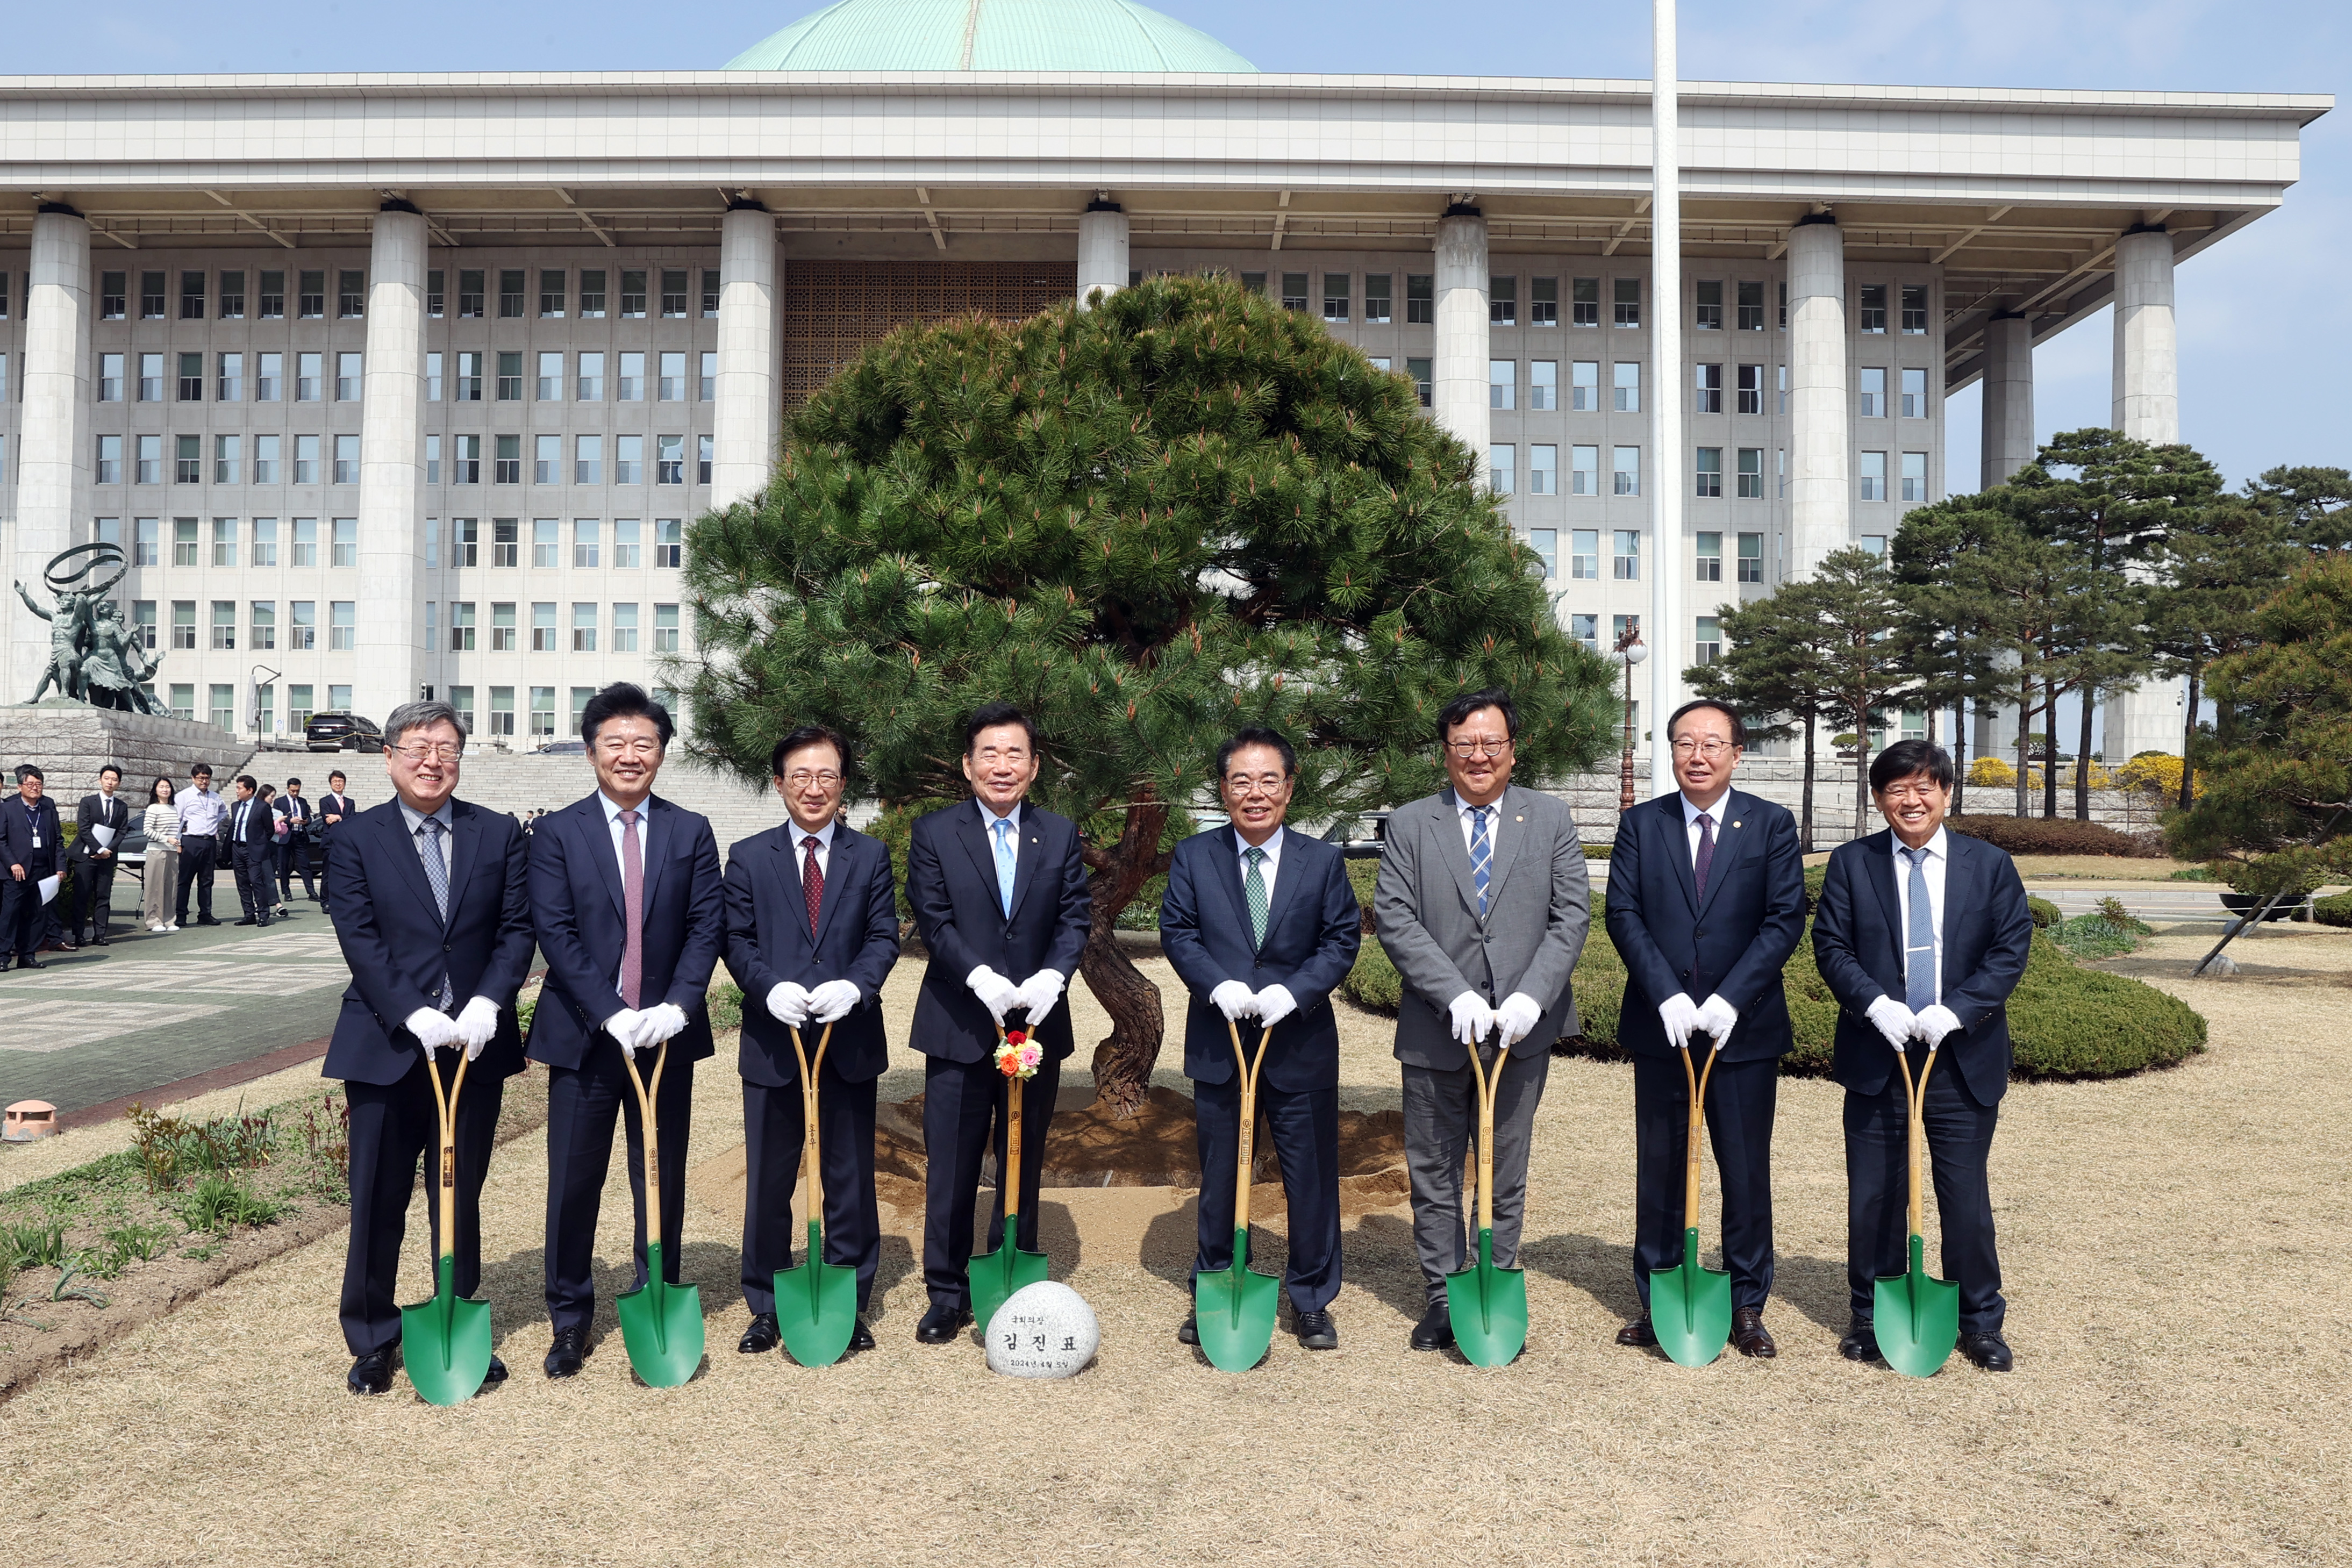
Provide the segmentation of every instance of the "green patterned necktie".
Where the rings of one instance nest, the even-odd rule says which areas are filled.
[[[1244,857],[1248,863],[1244,889],[1253,935],[1253,947],[1262,946],[1265,939],[1269,908],[1268,892],[1261,870],[1266,856],[1262,847],[1251,846],[1244,849]]]

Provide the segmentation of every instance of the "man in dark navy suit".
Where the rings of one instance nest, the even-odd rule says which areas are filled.
[[[471,1062],[457,1111],[455,1290],[470,1297],[480,1282],[478,1207],[506,1079],[524,1068],[513,1000],[528,972],[533,947],[523,841],[509,817],[454,799],[465,741],[455,709],[430,700],[397,707],[384,725],[384,756],[395,799],[348,820],[330,844],[339,897],[333,925],[352,977],[323,1066],[323,1076],[343,1080],[349,1108],[351,1227],[341,1304],[341,1324],[354,1361],[346,1384],[356,1394],[387,1391],[402,1322],[394,1295],[398,1258],[420,1155],[438,1142],[436,1100],[426,1076],[434,1051],[462,1048]],[[425,1205],[437,1257],[439,1205]],[[503,1382],[508,1370],[493,1356],[488,1381]]]
[[[110,763],[100,769],[99,790],[79,802],[76,838],[66,856],[76,891],[74,940],[81,940],[83,923],[89,923],[92,934],[89,939],[93,946],[110,946],[112,888],[120,849],[131,823],[129,803],[118,796],[121,769]]]
[[[1948,753],[1926,740],[1903,740],[1881,752],[1869,769],[1874,797],[1890,830],[1851,841],[1832,852],[1812,934],[1817,967],[1841,1006],[1831,1075],[1843,1086],[1849,1195],[1849,1279],[1853,1320],[1839,1349],[1851,1361],[1879,1354],[1873,1323],[1874,1280],[1907,1270],[1907,1101],[1897,1053],[1910,1053],[1913,1074],[1922,1070],[1927,1047],[1938,1052],[1924,1094],[1923,1114],[1941,1231],[1943,1275],[1959,1287],[1959,1350],[1983,1371],[2011,1369],[1986,1166],[2012,1061],[2005,1003],[2025,972],[2033,932],[2026,894],[2011,858],[1998,847],[1945,829],[1956,772]]]
[[[19,969],[44,968],[37,956],[45,929],[45,902],[40,883],[54,876],[61,878],[64,852],[60,843],[60,821],[54,802],[45,797],[45,773],[28,763],[17,768],[18,794],[0,804],[0,875],[7,879],[0,884],[0,970],[4,970],[12,953]]]
[[[253,775],[240,775],[235,779],[236,800],[228,806],[229,855],[243,914],[235,925],[268,926],[271,902],[269,891],[275,852],[272,833],[276,819],[268,800],[257,793],[259,787]]]
[[[793,1028],[814,1061],[824,1026],[833,1026],[818,1075],[820,1186],[823,1192],[824,1261],[856,1270],[858,1318],[852,1348],[874,1348],[866,1317],[881,1248],[874,1170],[877,1084],[887,1061],[880,990],[899,953],[895,878],[886,845],[851,828],[839,812],[850,765],[848,742],[831,728],[807,725],[787,733],[772,749],[771,771],[790,821],[732,846],[726,873],[727,964],[745,996],[739,1061],[745,1103],[747,1197],[742,1250],[742,1291],[754,1317],[737,1347],[743,1354],[761,1354],[780,1343],[772,1276],[791,1262],[793,1197],[799,1181],[806,1123]]]
[[[1721,704],[1702,700],[1677,709],[1666,725],[1679,789],[1624,813],[1611,853],[1605,907],[1606,927],[1627,968],[1618,1038],[1634,1060],[1637,1187],[1633,1273],[1643,1312],[1618,1331],[1618,1343],[1646,1348],[1657,1343],[1647,1312],[1652,1271],[1682,1263],[1690,1086],[1682,1057],[1698,1037],[1710,1041],[1716,1057],[1706,1084],[1706,1122],[1723,1183],[1724,1254],[1732,1279],[1733,1343],[1744,1355],[1771,1358],[1778,1350],[1761,1318],[1774,1276],[1769,1155],[1780,1058],[1794,1045],[1781,972],[1803,934],[1803,871],[1794,821],[1786,810],[1730,787],[1748,737],[1740,716]]]
[[[917,1002],[910,1043],[928,1058],[924,1117],[928,1161],[923,1272],[932,1305],[917,1328],[921,1343],[948,1343],[971,1315],[966,1271],[972,1249],[972,1222],[982,1158],[992,1145],[1003,1172],[1006,1082],[992,1060],[1006,1015],[1020,1011],[1045,1059],[1024,1089],[1018,1245],[1035,1247],[1036,1188],[1062,1062],[1075,1050],[1068,1011],[1056,1007],[1082,954],[1091,916],[1078,830],[1066,818],[1024,803],[1041,766],[1034,725],[1017,707],[999,702],[980,708],[968,719],[963,768],[974,799],[919,818],[911,829],[907,886],[917,926],[930,956]],[[1001,1174],[992,1227],[1001,1232],[1005,1176]]]
[[[346,774],[337,768],[330,773],[328,792],[318,801],[320,880],[318,893],[322,913],[326,912],[328,897],[328,873],[331,862],[328,847],[332,834],[340,826],[356,816],[358,808],[348,793]]]
[[[678,1283],[694,1065],[715,1050],[704,998],[724,940],[724,892],[709,821],[651,793],[675,726],[665,706],[635,685],[618,682],[595,693],[581,711],[581,735],[599,785],[593,794],[541,820],[527,841],[531,917],[548,970],[527,1053],[550,1068],[546,1286],[553,1341],[543,1368],[551,1378],[575,1375],[592,1348],[593,1241],[617,1117],[625,1120],[628,1168],[635,1211],[634,1289],[648,1283],[642,1115],[624,1058],[672,1041],[656,1098],[665,1278]]]
[[[1341,1278],[1338,1132],[1339,1034],[1328,996],[1351,969],[1360,945],[1361,913],[1338,848],[1283,828],[1297,778],[1297,751],[1276,730],[1248,727],[1223,744],[1214,767],[1229,824],[1187,838],[1175,849],[1161,912],[1163,950],[1191,994],[1185,1027],[1185,1071],[1194,1082],[1196,1131],[1202,1166],[1194,1276],[1232,1267],[1242,1084],[1230,1026],[1241,1023],[1244,1052],[1255,1059],[1261,1029],[1275,1030],[1261,1071],[1258,1103],[1276,1151],[1287,1205],[1288,1252],[1285,1279],[1300,1345],[1316,1351],[1338,1348],[1338,1335],[1328,1310]],[[1183,1344],[1199,1343],[1194,1317],[1189,1312],[1177,1336]]]

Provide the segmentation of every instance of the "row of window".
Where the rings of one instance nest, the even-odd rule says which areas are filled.
[[[360,435],[216,434],[211,437],[210,482],[219,484],[356,485],[360,479]],[[172,442],[171,483],[204,484],[208,465],[204,436],[194,434],[102,434],[96,437],[95,483],[123,484],[127,450],[131,484],[163,484],[166,440]],[[489,483],[522,484],[524,435],[429,434],[424,440],[426,484],[442,484],[447,444],[446,478],[454,485],[484,484],[485,440],[489,440]],[[656,486],[687,485],[686,434],[623,434],[611,437],[613,485],[645,485],[648,439]],[[532,483],[604,484],[607,437],[598,434],[573,436],[568,473],[562,435],[532,436]],[[695,484],[709,485],[714,460],[714,436],[696,436]]]
[[[483,484],[484,435],[462,434],[448,437],[447,483],[462,486]],[[569,484],[585,485],[605,484],[605,437],[599,434],[572,436]],[[645,484],[646,436],[626,434],[612,437],[612,485],[636,486]],[[677,486],[686,484],[685,435],[657,434],[652,437],[654,485]],[[532,435],[531,483],[544,485],[566,483],[563,436],[551,434]],[[496,434],[490,440],[490,484],[522,484],[522,434]],[[425,483],[436,486],[444,481],[443,436],[425,437]],[[714,459],[714,436],[696,436],[695,484],[709,485]]]
[[[1601,529],[1570,529],[1567,578],[1572,580],[1596,580],[1600,579]],[[1759,585],[1764,581],[1764,533],[1743,532],[1734,535],[1736,582]],[[1618,580],[1640,580],[1643,532],[1633,529],[1612,530],[1612,578]],[[1724,534],[1703,530],[1695,534],[1695,578],[1700,582],[1724,581]],[[1543,578],[1555,580],[1560,577],[1559,552],[1559,529],[1528,529],[1528,541],[1541,559]]]
[[[614,402],[677,402],[686,401],[691,385],[696,402],[715,402],[719,359],[716,350],[699,351],[696,376],[689,382],[687,351],[579,352],[576,371],[568,375],[565,352],[550,350],[537,352],[531,380],[534,402],[606,402],[608,362],[616,372],[609,382]],[[524,352],[497,351],[494,372],[487,375],[493,356],[467,350],[454,354],[455,375],[444,378],[445,355],[437,351],[425,354],[426,401],[478,402],[485,401],[486,384],[494,402],[521,402],[525,395]],[[656,374],[648,381],[649,361]]]
[[[175,567],[275,568],[282,564],[298,569],[320,565],[321,518],[212,517],[208,533],[198,517],[170,518],[171,564]],[[487,537],[478,517],[448,518],[448,566],[453,569],[520,568],[527,543],[532,569],[557,569],[565,558],[562,518],[489,518]],[[570,562],[574,568],[635,570],[647,564],[646,521],[634,518],[573,518],[570,529]],[[164,518],[135,517],[126,542],[120,517],[96,519],[98,541],[126,546],[133,566],[161,565]],[[652,519],[650,566],[675,570],[682,566],[682,518]],[[326,564],[339,568],[357,567],[358,519],[325,518]],[[436,570],[442,566],[442,519],[425,521],[425,567]]]
[[[1318,309],[1326,322],[1382,324],[1393,320],[1392,273],[1362,274],[1360,296],[1352,273],[1320,273],[1320,291],[1310,291],[1318,276],[1305,271],[1278,274],[1282,307],[1302,312]],[[1693,329],[1765,331],[1768,284],[1761,280],[1701,279],[1693,283]],[[1613,327],[1642,328],[1644,280],[1638,277],[1570,278],[1566,325],[1583,329],[1601,326],[1604,282]],[[1924,335],[1930,329],[1930,285],[1862,283],[1856,285],[1854,329],[1868,335],[1889,331],[1890,298],[1899,298],[1896,320],[1903,335]],[[1539,328],[1562,326],[1560,278],[1531,276],[1527,281],[1525,324]],[[1519,277],[1490,275],[1486,294],[1490,325],[1516,326],[1521,323]],[[1404,280],[1406,324],[1433,324],[1434,275],[1407,275]],[[1787,285],[1778,283],[1774,307],[1780,330],[1787,329]],[[1253,292],[1265,293],[1270,274],[1245,271],[1242,283]]]
[[[1900,389],[1898,401],[1889,402],[1890,370],[1886,367],[1863,367],[1856,371],[1855,413],[1860,417],[1886,417],[1898,407],[1901,418],[1924,419],[1929,416],[1927,369],[1894,367]],[[1600,361],[1570,361],[1566,407],[1570,412],[1603,412]],[[1562,408],[1559,361],[1527,361],[1526,407],[1535,412]],[[1730,411],[1742,414],[1763,414],[1767,394],[1767,365],[1735,364]],[[1642,361],[1612,361],[1607,412],[1641,412]],[[1720,363],[1692,365],[1695,413],[1727,413],[1726,366]],[[1489,361],[1490,408],[1507,411],[1519,406],[1519,362],[1513,359]],[[1775,413],[1786,414],[1788,406],[1788,367],[1770,366]]]
[[[701,267],[698,302],[690,288],[689,268],[580,268],[575,278],[569,268],[457,268],[457,317],[483,318],[493,297],[498,318],[527,317],[535,294],[539,319],[601,319],[610,313],[619,319],[684,319],[698,302],[702,318],[717,318],[721,276],[717,267]],[[257,286],[248,296],[247,269],[226,269],[215,275],[203,269],[178,272],[177,319],[184,320],[246,319],[282,319],[288,316],[288,269],[259,269],[249,274]],[[331,299],[336,319],[363,319],[368,284],[364,268],[293,269],[295,319],[325,319]],[[131,271],[100,271],[99,313],[101,320],[127,319],[135,298],[137,319],[163,319],[172,314],[172,274],[166,270],[139,271],[137,295],[130,293]],[[447,313],[446,271],[434,268],[426,274],[426,316],[440,319]],[[7,316],[7,275],[0,272],[0,319]],[[608,296],[608,282],[617,277],[617,298]]]
[[[299,734],[314,712],[349,712],[353,690],[349,684],[329,684],[325,709],[314,707],[315,685],[290,682],[287,688],[287,734]],[[534,685],[520,688],[527,695],[529,734],[537,742],[556,737],[557,687]],[[516,735],[517,686],[488,686],[487,736],[509,739]],[[207,721],[232,733],[237,733],[236,686],[229,682],[208,684]],[[252,687],[252,729],[261,735],[278,734],[275,683]],[[476,687],[469,685],[448,687],[448,698],[457,713],[460,728],[468,736],[476,734]],[[193,683],[173,683],[168,686],[168,708],[176,717],[195,720],[196,685]],[[578,733],[580,717],[596,687],[570,687],[571,734]],[[653,694],[674,712],[677,712],[677,695],[656,687]]]
[[[1694,617],[1693,664],[1710,664],[1718,661],[1723,649],[1719,616]],[[1600,639],[1600,615],[1593,613],[1573,613],[1570,618],[1570,636],[1596,653],[1604,651]],[[1638,614],[1619,614],[1612,617],[1612,641],[1607,646],[1613,648],[1630,632],[1639,632],[1642,617]],[[1638,701],[1630,705],[1633,724],[1638,728]]]
[[[290,389],[285,374],[288,353],[223,351],[213,354],[209,375],[203,351],[108,353],[97,355],[97,401],[157,402],[216,401],[269,402],[324,401],[360,402],[364,391],[364,354],[357,350],[334,352],[332,380],[326,374],[330,358],[325,352],[296,352]],[[606,402],[608,361],[614,363],[613,401],[679,402],[688,401],[689,386],[697,402],[715,402],[719,359],[715,350],[700,351],[695,377],[688,379],[687,351],[580,352],[575,373],[568,374],[565,352],[540,351],[534,366],[536,401]],[[446,356],[437,350],[424,356],[426,401],[485,402],[486,385],[495,402],[523,402],[526,383],[523,351],[499,351],[494,356],[470,350],[454,355],[456,376],[444,377]],[[0,354],[0,388],[6,383],[5,354]]]
[[[480,602],[448,601],[447,652],[522,652],[524,630],[529,632],[529,651],[553,653],[565,647],[557,602],[489,601],[487,622],[479,616]],[[286,601],[287,617],[281,629],[277,600],[244,601],[242,621],[239,601],[210,601],[209,651],[237,651],[241,632],[247,652],[278,652],[282,628],[285,652],[315,652],[320,647],[317,601]],[[569,605],[569,651],[598,653],[600,631],[609,632],[606,652],[640,652],[641,604],[635,602],[599,603],[578,601]],[[351,652],[356,649],[355,601],[327,601],[326,651]],[[677,603],[651,605],[650,644],[644,652],[677,653],[681,622]],[[193,651],[198,649],[198,601],[172,601],[169,636],[172,650]],[[152,651],[157,644],[156,601],[132,601],[134,639]],[[424,626],[428,651],[442,648],[436,601],[424,605]],[[527,629],[518,612],[528,608]]]
[[[1559,445],[1531,443],[1527,448],[1526,494],[1560,495]],[[1706,499],[1725,495],[1725,447],[1700,446],[1694,448],[1694,496]],[[1738,498],[1759,499],[1765,497],[1764,448],[1734,448],[1733,493]],[[1866,501],[1889,500],[1889,452],[1866,450],[1857,454],[1858,498]],[[1599,445],[1571,445],[1567,495],[1601,496]],[[1628,497],[1641,495],[1642,448],[1635,444],[1611,447],[1611,495]],[[1925,452],[1901,452],[1899,457],[1897,499],[1908,504],[1928,501],[1928,455]],[[1499,442],[1489,445],[1488,480],[1493,494],[1508,496],[1518,492],[1517,444]],[[1776,454],[1776,493],[1785,494],[1786,455],[1784,448]]]

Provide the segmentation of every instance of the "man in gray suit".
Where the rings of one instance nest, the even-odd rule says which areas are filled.
[[[1520,1238],[1531,1125],[1548,1076],[1550,1044],[1580,1029],[1570,982],[1590,924],[1589,880],[1578,831],[1566,806],[1553,797],[1509,785],[1518,722],[1509,695],[1498,689],[1459,696],[1439,716],[1438,731],[1449,788],[1398,809],[1390,816],[1374,902],[1378,936],[1403,981],[1394,1053],[1402,1065],[1404,1128],[1416,1243],[1430,1305],[1409,1339],[1414,1350],[1438,1350],[1454,1343],[1443,1281],[1469,1261],[1462,1200],[1464,1160],[1478,1127],[1476,1084],[1466,1050],[1494,1033],[1498,1040],[1494,1160],[1494,1257],[1499,1264],[1514,1264]]]

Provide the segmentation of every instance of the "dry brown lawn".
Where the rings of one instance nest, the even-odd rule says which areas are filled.
[[[1223,1376],[1174,1343],[1192,1225],[1187,1195],[1152,1188],[1048,1194],[1046,1243],[1104,1322],[1098,1362],[1074,1381],[1028,1385],[992,1377],[976,1345],[917,1346],[919,1215],[887,1215],[879,1349],[821,1372],[736,1354],[739,1110],[727,1055],[699,1080],[686,1266],[709,1312],[709,1366],[680,1390],[638,1387],[614,1334],[571,1383],[540,1376],[543,1133],[500,1152],[487,1200],[488,1283],[513,1382],[456,1410],[347,1396],[334,1311],[340,1237],[284,1255],[0,1408],[0,1499],[21,1560],[54,1564],[1324,1563],[2226,1563],[2343,1560],[2350,1292],[2341,1282],[2352,1080],[2336,1068],[2352,936],[2302,928],[2246,944],[2262,968],[2232,981],[2179,978],[2209,936],[2165,936],[2132,964],[2209,1014],[2213,1050],[2176,1071],[2115,1083],[2019,1085],[2008,1098],[1994,1171],[2018,1371],[1990,1377],[1958,1363],[1924,1384],[1836,1357],[1845,1310],[1839,1091],[1818,1081],[1783,1085],[1777,1155],[1780,1359],[1685,1370],[1610,1343],[1632,1303],[1630,1075],[1622,1066],[1557,1061],[1539,1127],[1527,1255],[1534,1332],[1519,1363],[1493,1372],[1403,1348],[1420,1294],[1401,1207],[1351,1220],[1338,1353],[1310,1355],[1284,1336],[1255,1374]],[[1347,1102],[1376,1110],[1396,1098],[1381,1019],[1349,1021]],[[608,1196],[602,1282],[609,1293],[625,1254],[625,1186]],[[425,1293],[425,1259],[411,1239],[410,1291]],[[920,1075],[900,1069],[885,1097],[914,1093]],[[891,1004],[903,1019],[914,975],[902,971]]]

